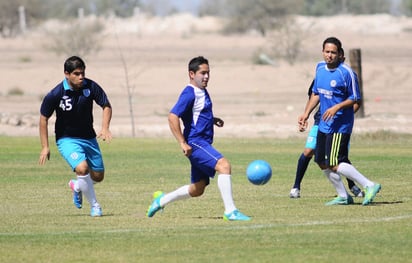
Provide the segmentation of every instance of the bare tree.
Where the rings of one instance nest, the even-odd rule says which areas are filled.
[[[61,29],[55,32],[48,32],[48,34],[52,39],[44,46],[49,50],[58,54],[64,54],[68,56],[75,54],[79,56],[84,57],[92,53],[97,53],[101,48],[101,40],[102,36],[101,33],[104,28],[103,24],[96,20],[86,22],[86,21],[75,19],[77,20],[72,20],[69,24],[63,25]]]
[[[282,19],[293,11],[296,12],[299,10],[299,6],[303,6],[303,0],[276,1],[270,0],[226,0],[226,3],[229,21],[224,30],[229,33],[231,32],[240,33],[250,30],[257,30],[262,36],[266,36],[267,32],[280,26],[280,22]]]
[[[268,35],[268,41],[271,48],[271,53],[277,58],[282,59],[286,61],[291,65],[295,63],[301,52],[304,40],[310,35],[310,31],[313,24],[304,24],[300,23],[296,20],[294,16],[289,16],[282,19],[281,26],[272,31]]]

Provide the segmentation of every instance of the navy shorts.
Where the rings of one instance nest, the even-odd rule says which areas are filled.
[[[197,142],[193,143],[189,143],[192,148],[192,153],[189,158],[191,165],[191,183],[196,183],[202,180],[206,181],[207,186],[210,182],[210,178],[214,177],[216,172],[215,168],[217,163],[219,159],[223,158],[223,155],[219,152],[211,145],[208,143],[202,143]]]
[[[351,134],[338,133],[326,134],[319,131],[317,137],[317,145],[315,153],[315,162],[321,165],[325,165],[329,167],[337,166],[339,163],[343,162],[350,163],[348,156],[349,143]]]

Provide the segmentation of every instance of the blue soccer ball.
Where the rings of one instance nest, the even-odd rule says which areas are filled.
[[[255,160],[250,163],[247,168],[246,173],[248,179],[252,184],[257,185],[263,185],[267,183],[270,179],[272,175],[272,171],[271,167],[269,163],[263,160]]]

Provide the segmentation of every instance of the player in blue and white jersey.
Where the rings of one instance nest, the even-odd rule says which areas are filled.
[[[97,201],[94,189],[94,183],[101,182],[104,178],[104,166],[101,152],[96,138],[96,133],[93,127],[93,106],[94,102],[100,106],[103,110],[102,127],[97,136],[105,141],[110,141],[112,137],[109,127],[112,114],[112,110],[111,105],[104,90],[94,81],[85,77],[85,71],[86,67],[84,62],[80,57],[72,56],[65,61],[64,66],[64,72],[65,78],[45,96],[41,104],[40,113],[39,130],[42,149],[40,155],[39,164],[43,166],[50,157],[50,152],[48,136],[48,120],[56,112],[55,130],[56,142],[59,152],[71,167],[78,177],[69,181],[69,185],[73,194],[73,203],[78,209],[82,208],[82,196],[85,195],[91,207],[91,216],[102,216],[102,210],[100,205]]]
[[[315,160],[326,176],[331,182],[339,195],[331,201],[326,203],[326,205],[345,205],[353,203],[353,199],[347,192],[341,180],[340,174],[356,182],[364,187],[365,191],[365,196],[362,204],[367,205],[371,203],[381,188],[380,184],[373,182],[360,173],[350,162],[348,156],[348,148],[354,122],[354,112],[353,105],[361,99],[358,84],[354,73],[349,66],[341,62],[339,58],[342,47],[341,41],[334,37],[330,37],[323,42],[322,49],[322,53],[326,64],[321,63],[317,66],[313,89],[313,95],[310,100],[304,113],[300,118],[299,122],[304,123],[318,103],[320,104],[321,117],[318,130]]]
[[[184,155],[189,159],[191,166],[191,183],[166,194],[160,191],[155,192],[153,196],[154,198],[147,211],[147,216],[150,217],[154,216],[156,212],[162,209],[168,204],[175,201],[195,197],[201,196],[212,178],[218,173],[217,183],[219,188],[225,209],[223,219],[230,221],[247,221],[251,219],[239,211],[235,206],[232,195],[231,176],[231,165],[227,159],[216,149],[212,146],[214,133],[214,125],[221,127],[225,124],[220,118],[214,117],[212,109],[212,101],[206,88],[210,77],[209,61],[205,58],[200,56],[190,60],[188,67],[188,72],[190,83],[183,89],[178,100],[170,112],[168,118],[170,128],[172,133],[178,142]],[[184,130],[181,130],[180,120],[183,122]]]

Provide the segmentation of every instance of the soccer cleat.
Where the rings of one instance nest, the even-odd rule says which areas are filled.
[[[356,198],[357,197],[364,197],[364,193],[365,194],[358,186],[354,185],[350,190]]]
[[[347,205],[352,204],[354,203],[353,198],[349,195],[348,194],[347,198],[341,197],[339,196],[330,201],[324,204],[327,206],[338,205]]]
[[[367,205],[371,203],[375,197],[377,193],[381,190],[381,186],[380,184],[376,184],[370,187],[366,187],[365,190],[365,195],[364,199],[362,203],[362,205]]]
[[[300,190],[297,188],[292,188],[289,195],[290,198],[300,198]]]
[[[90,212],[91,217],[101,217],[102,215],[102,209],[99,207],[92,207],[91,210],[91,214]]]
[[[224,214],[223,219],[227,221],[249,221],[251,218],[245,215],[239,211],[237,210],[235,210],[230,213],[226,214]]]
[[[164,195],[164,193],[160,191],[156,191],[153,195],[153,199],[154,198],[151,205],[149,207],[146,214],[149,217],[153,217],[155,214],[157,212],[162,209],[163,209],[160,204],[160,200]]]
[[[74,186],[77,180],[75,179],[71,179],[68,184],[72,191],[73,195],[73,202],[75,206],[79,209],[83,208],[82,207],[82,193],[74,190]]]

